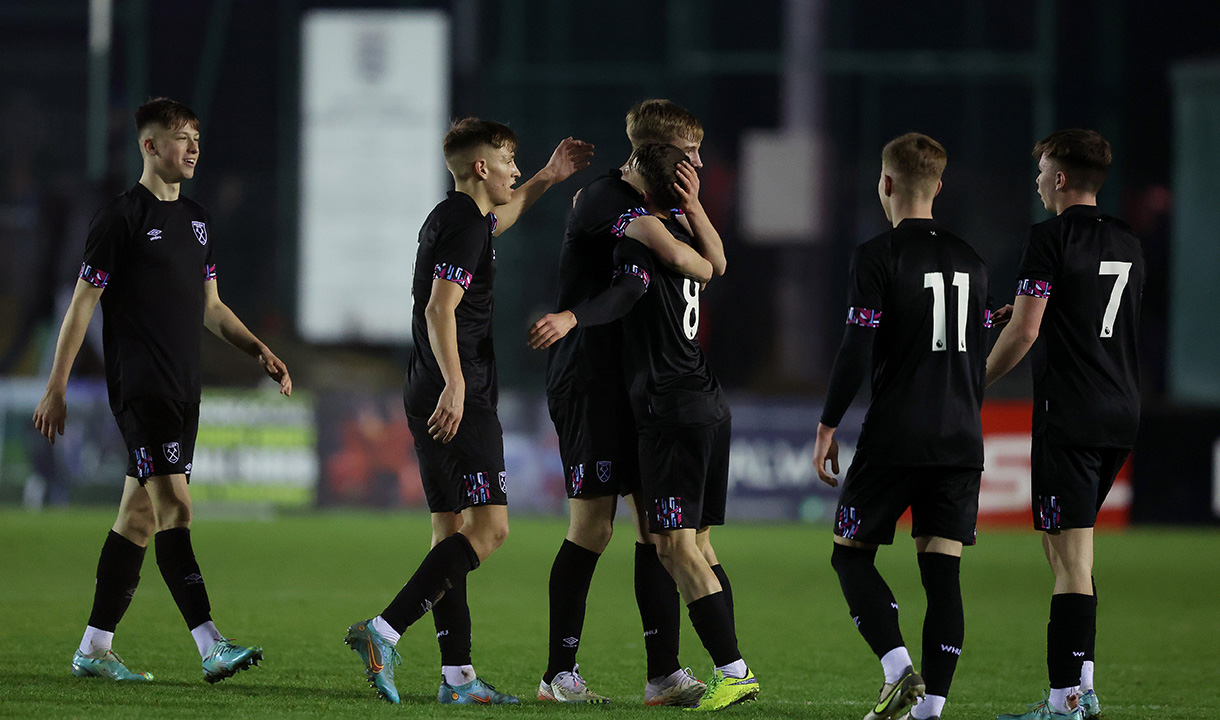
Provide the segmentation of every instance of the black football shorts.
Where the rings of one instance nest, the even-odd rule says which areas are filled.
[[[639,458],[642,487],[640,498],[648,512],[650,533],[682,528],[700,528],[724,524],[728,487],[728,477],[732,419],[727,417],[718,424],[706,427],[649,428],[641,430],[639,437]]]
[[[1130,451],[1124,448],[1091,447],[1054,444],[1043,435],[1033,438],[1031,452],[1032,516],[1034,529],[1054,533],[1063,529],[1092,528],[1095,524],[1098,513]]]
[[[189,482],[198,427],[199,404],[148,397],[126,400],[115,418],[128,451],[127,476],[134,478],[143,486],[149,477],[184,474]]]
[[[870,462],[865,452],[858,452],[849,468],[836,510],[834,531],[837,536],[868,544],[887,545],[893,542],[896,524],[909,507],[912,513],[912,537],[940,537],[961,542],[965,545],[975,545],[981,470],[974,468],[935,466],[893,466]]]
[[[427,419],[408,415],[408,426],[413,435],[422,481],[430,511],[434,513],[448,512],[459,513],[467,507],[487,505],[507,505],[507,483],[504,460],[502,428],[495,411],[467,406],[464,410],[456,435],[447,445],[433,439],[428,433]]]
[[[566,490],[568,498],[590,498],[637,493],[640,487],[637,433],[626,391],[599,393],[583,393],[562,397],[548,397],[548,411],[558,434],[560,454],[564,469]]]

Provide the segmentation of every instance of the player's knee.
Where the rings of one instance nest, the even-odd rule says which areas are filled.
[[[151,537],[156,530],[156,519],[150,506],[142,508],[121,508],[114,527],[115,532],[134,543],[141,546],[146,546]]]
[[[160,531],[177,528],[189,528],[193,519],[193,511],[189,503],[175,501],[162,504],[156,511],[156,520],[157,530]]]
[[[572,523],[569,529],[568,540],[588,550],[599,553],[603,552],[608,545],[613,533],[613,523],[608,519],[598,519]]]

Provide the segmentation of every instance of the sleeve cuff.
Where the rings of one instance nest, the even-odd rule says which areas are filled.
[[[882,311],[863,308],[850,307],[845,324],[850,325],[857,325],[870,328],[879,328]]]
[[[1030,279],[1023,279],[1018,282],[1016,296],[1027,295],[1039,299],[1045,299],[1049,298],[1051,291],[1051,285],[1050,281],[1046,281]]]
[[[109,273],[96,268],[83,261],[78,277],[83,280],[98,288],[105,288],[109,279]]]
[[[468,290],[472,281],[472,275],[466,270],[455,265],[444,263],[439,263],[434,268],[433,279],[440,279],[447,280],[461,286],[464,290]]]

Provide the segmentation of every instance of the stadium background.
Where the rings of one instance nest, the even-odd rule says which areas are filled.
[[[597,143],[595,167],[549,193],[499,244],[496,334],[515,519],[512,539],[470,582],[479,662],[504,689],[527,695],[544,660],[546,570],[564,527],[559,458],[541,397],[544,357],[525,348],[524,329],[552,305],[565,204],[579,185],[627,156],[622,115],[639,98],[666,96],[695,111],[705,124],[703,199],[725,239],[731,270],[705,293],[701,338],[734,403],[732,524],[720,535],[719,555],[734,574],[742,648],[767,685],[748,716],[852,717],[875,686],[876,663],[851,627],[827,559],[827,520],[835,495],[816,481],[809,459],[824,386],[842,327],[845,265],[853,247],[885,227],[874,193],[880,146],[893,135],[916,129],[944,141],[950,160],[937,217],[974,243],[990,266],[997,299],[1013,286],[1017,250],[1028,225],[1045,217],[1033,191],[1032,143],[1059,126],[1095,126],[1113,141],[1116,163],[1100,201],[1144,236],[1149,271],[1143,314],[1144,419],[1140,442],[1097,541],[1103,601],[1098,678],[1112,719],[1218,717],[1220,661],[1214,642],[1220,475],[1220,334],[1212,332],[1210,293],[1220,275],[1220,130],[1220,4],[1208,1],[779,0],[340,2],[277,0],[7,0],[0,2],[0,549],[0,717],[366,715],[395,710],[374,705],[339,637],[353,614],[374,611],[422,556],[428,531],[399,393],[408,346],[374,336],[376,320],[409,312],[391,293],[325,340],[303,325],[303,301],[340,307],[375,277],[409,274],[418,222],[393,222],[400,205],[433,204],[447,186],[438,164],[439,135],[415,143],[404,132],[472,113],[510,123],[520,135],[522,172],[536,171],[559,139],[570,134]],[[212,337],[204,341],[205,392],[194,483],[199,550],[223,627],[268,646],[267,666],[217,688],[203,685],[172,601],[150,567],[122,631],[122,652],[159,675],[152,689],[81,683],[68,676],[66,657],[88,612],[97,546],[112,518],[125,457],[106,405],[96,326],[74,368],[67,433],[52,449],[31,427],[92,212],[139,176],[130,111],[152,94],[188,102],[203,118],[202,168],[183,191],[211,210],[223,298],[290,365],[297,391],[284,401],[236,351]],[[983,717],[1017,709],[1045,679],[1043,644],[1049,576],[1025,521],[1030,381],[1023,366],[988,393],[984,531],[963,572],[969,647],[955,682],[952,717]],[[627,533],[620,533],[595,580],[581,661],[615,699],[638,694],[643,653],[632,606]],[[346,191],[375,176],[392,190],[370,209],[306,194],[311,158],[310,66],[352,73],[328,90],[364,87],[359,103],[326,117],[351,122],[360,140],[314,169]],[[398,684],[416,714],[432,707],[436,653],[427,630],[415,635]],[[878,560],[903,605],[904,630],[916,638],[922,599],[906,540]],[[385,120],[381,83],[429,82],[434,104],[427,119]],[[306,54],[308,22],[356,22],[347,39]],[[419,44],[391,41],[400,21],[443,26]],[[302,219],[330,207],[344,221],[320,234]],[[682,658],[703,673],[706,660],[687,626]],[[421,177],[432,189],[397,194],[396,177]],[[839,435],[853,438],[866,400],[862,396]],[[441,54],[433,64],[401,61],[403,49]],[[328,11],[373,9],[392,15],[334,16]],[[530,718],[558,708],[520,708]]]

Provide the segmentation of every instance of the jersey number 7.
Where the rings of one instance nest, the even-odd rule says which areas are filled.
[[[946,351],[946,328],[948,319],[946,307],[944,273],[938,272],[924,273],[924,287],[933,291],[933,325],[932,352]],[[957,352],[966,352],[966,328],[969,293],[969,274],[961,272],[954,272],[952,283],[957,289]]]
[[[1100,337],[1105,338],[1112,337],[1114,324],[1121,301],[1123,291],[1128,283],[1130,270],[1132,263],[1117,261],[1101,261],[1099,269],[1099,275],[1115,275],[1116,279],[1103,315]]]

